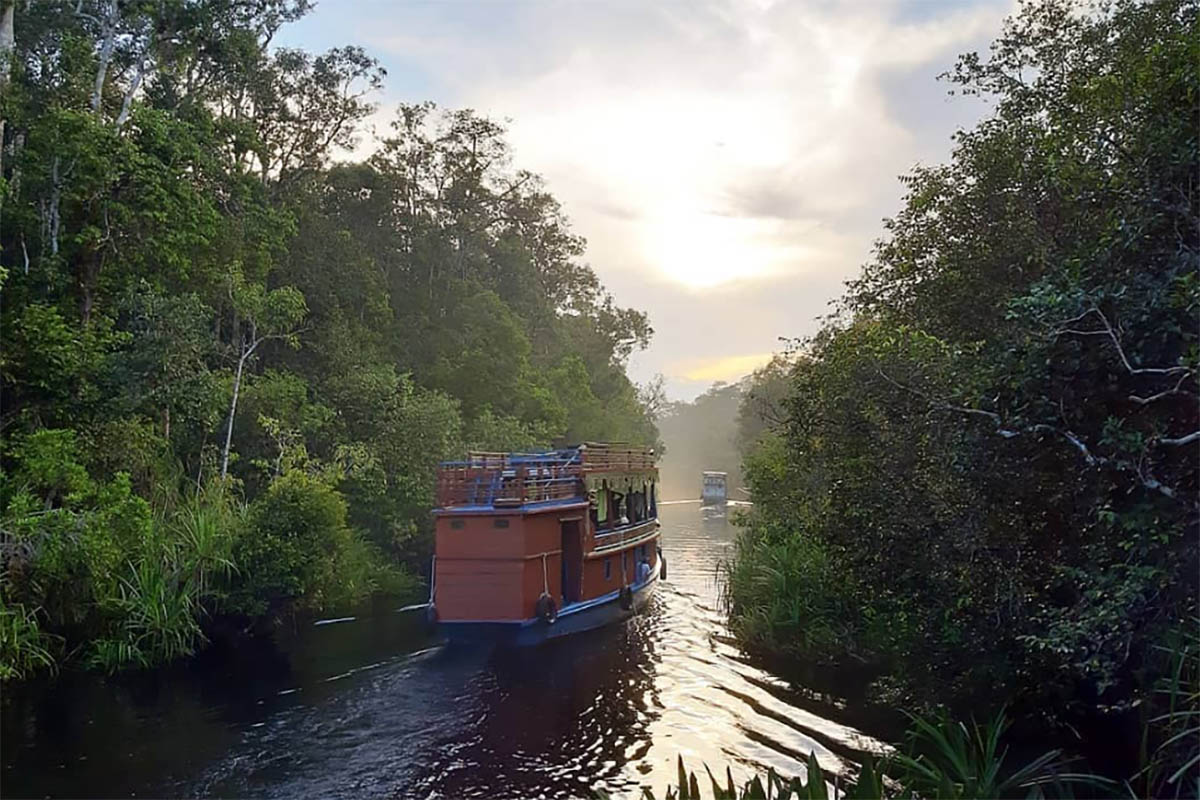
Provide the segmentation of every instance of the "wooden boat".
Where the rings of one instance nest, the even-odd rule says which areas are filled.
[[[702,485],[701,500],[702,506],[717,506],[724,507],[727,502],[727,473],[716,471],[705,471],[702,475]]]
[[[649,600],[658,579],[666,576],[659,535],[656,458],[651,448],[589,443],[576,447],[530,454],[473,453],[464,461],[442,463],[438,474],[434,564],[429,608],[440,629],[451,639],[490,640],[525,646],[629,618]]]

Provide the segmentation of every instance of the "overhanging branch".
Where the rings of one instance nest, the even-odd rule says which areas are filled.
[[[1101,335],[1106,336],[1110,339],[1122,364],[1131,375],[1190,375],[1194,371],[1189,367],[1183,366],[1161,367],[1134,367],[1124,350],[1117,332],[1103,313],[1098,307],[1093,306],[1079,316],[1065,321],[1055,330],[1055,334],[1060,335],[1067,334],[1085,336]],[[1063,327],[1072,323],[1079,322],[1093,314],[1099,318],[1103,330],[1085,330]]]
[[[926,393],[896,381],[877,367],[876,371],[887,383],[921,398],[928,402],[933,410],[948,411],[987,418],[995,424],[997,434],[1005,438],[1012,438],[1029,433],[1051,434],[1064,440],[1077,450],[1089,466],[1103,466],[1124,472],[1133,473],[1144,487],[1172,499],[1180,499],[1177,490],[1160,482],[1141,467],[1126,460],[1097,454],[1092,451],[1082,438],[1069,429],[1043,423],[1013,426],[1007,424],[999,413],[939,401],[932,398]],[[1200,430],[1182,437],[1152,440],[1157,444],[1169,446],[1180,446],[1200,441]]]

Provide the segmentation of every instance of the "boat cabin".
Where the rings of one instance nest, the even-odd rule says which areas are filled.
[[[440,627],[451,637],[509,639],[524,644],[596,626],[628,615],[645,601],[660,569],[656,455],[651,448],[590,443],[542,453],[471,453],[466,460],[442,463],[438,474],[435,519],[435,552],[431,589],[431,609]]]

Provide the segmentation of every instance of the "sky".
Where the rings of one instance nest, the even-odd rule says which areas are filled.
[[[280,31],[277,43],[318,51],[345,44],[361,45],[389,71],[376,124],[381,133],[398,103],[431,100],[447,108],[470,108],[507,123],[516,166],[541,173],[588,246],[585,258],[620,304],[647,311],[656,333],[650,348],[631,357],[629,375],[640,383],[662,374],[671,399],[689,400],[717,381],[735,381],[763,363],[789,339],[814,334],[847,280],[856,275],[883,230],[882,219],[899,210],[903,191],[897,178],[916,165],[947,161],[955,129],[968,127],[989,111],[980,100],[948,95],[948,84],[936,79],[962,51],[985,51],[1016,1],[876,0],[508,0],[320,0],[312,14]]]

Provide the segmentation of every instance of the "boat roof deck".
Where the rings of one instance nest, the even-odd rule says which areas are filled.
[[[471,452],[465,460],[443,462],[438,470],[437,505],[439,510],[472,511],[550,507],[575,502],[587,496],[585,476],[609,473],[642,473],[648,476],[656,473],[656,456],[652,448],[633,445],[586,443],[580,446],[535,453],[505,453]]]

